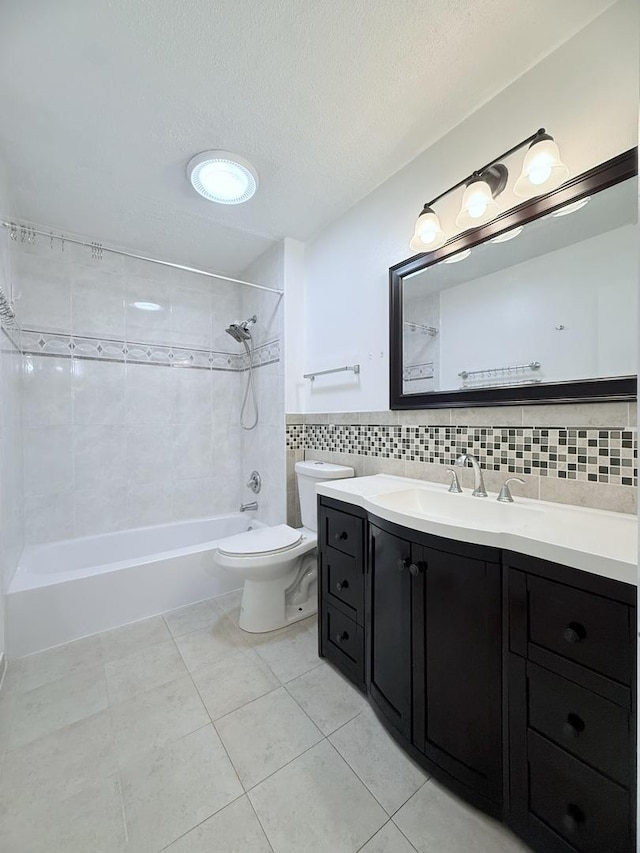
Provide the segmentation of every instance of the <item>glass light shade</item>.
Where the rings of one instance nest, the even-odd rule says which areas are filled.
[[[467,249],[459,252],[451,256],[444,261],[445,264],[452,264],[460,262],[468,258],[471,254],[471,249]]]
[[[498,244],[502,243],[507,242],[521,234],[524,229],[524,226],[518,226],[505,232],[490,240],[489,242],[493,244]]]
[[[443,232],[438,215],[431,208],[426,208],[417,219],[414,234],[410,242],[410,247],[413,251],[420,252],[429,252],[441,247],[446,241],[446,234]]]
[[[463,195],[460,211],[456,219],[456,226],[466,229],[472,228],[487,220],[495,217],[499,211],[499,207],[494,198],[489,184],[480,178],[468,184]]]
[[[589,203],[591,197],[586,197],[571,204],[566,205],[554,213],[553,212],[552,217],[562,217],[574,213],[581,209]]]
[[[514,195],[523,198],[531,198],[545,193],[561,185],[569,175],[569,169],[561,160],[558,146],[553,139],[544,137],[530,145],[524,159],[522,171],[514,186]]]

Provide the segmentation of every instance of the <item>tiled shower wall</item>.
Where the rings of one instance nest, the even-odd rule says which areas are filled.
[[[24,505],[22,459],[21,391],[21,357],[19,347],[19,326],[0,328],[0,655],[3,650],[3,601],[16,569],[23,545],[24,532],[23,513]],[[13,277],[10,262],[7,232],[0,230],[0,286],[9,298],[13,288]]]
[[[245,350],[223,331],[228,324],[258,310],[247,288],[142,261],[37,237],[33,244],[18,238],[12,245],[20,291],[19,305],[26,365],[23,396],[25,517],[27,543],[37,543],[236,511],[245,496],[239,415],[246,368]],[[267,365],[279,359],[279,342],[258,326],[261,346],[257,350],[256,382],[260,388]]]
[[[297,520],[297,498],[293,468],[295,462],[304,457],[350,465],[359,476],[384,473],[449,483],[447,471],[461,452],[467,450],[477,456],[484,471],[488,489],[497,492],[507,476],[518,476],[525,480],[524,487],[514,483],[513,492],[532,498],[631,513],[636,511],[637,473],[636,403],[607,403],[394,412],[340,413],[287,415],[288,516],[291,523]],[[469,469],[459,471],[463,487],[472,487],[473,472]]]

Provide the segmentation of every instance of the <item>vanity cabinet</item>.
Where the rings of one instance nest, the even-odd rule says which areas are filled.
[[[401,746],[436,778],[476,806],[504,821],[538,853],[631,853],[635,848],[636,587],[525,555],[429,535],[388,522],[347,503],[319,497],[319,589],[320,653],[366,693],[380,720]]]
[[[554,853],[598,853],[606,851],[625,853],[634,849],[633,828],[635,821],[635,590],[621,583],[521,555],[505,554],[505,586],[508,603],[509,639],[506,657],[508,670],[509,801],[508,822],[536,848]]]

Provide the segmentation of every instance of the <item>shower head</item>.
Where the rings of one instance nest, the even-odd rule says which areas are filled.
[[[232,323],[225,331],[239,343],[243,343],[252,338],[251,334],[249,330],[249,326],[257,322],[257,316],[254,315],[241,323]]]

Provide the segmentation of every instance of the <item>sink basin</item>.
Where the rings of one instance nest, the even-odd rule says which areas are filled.
[[[508,530],[525,525],[528,520],[545,510],[540,507],[533,507],[528,503],[499,503],[493,495],[483,498],[475,497],[470,494],[453,494],[446,491],[417,487],[369,497],[368,502],[374,512],[376,508],[388,510],[407,517],[427,519],[470,528],[498,530]]]

